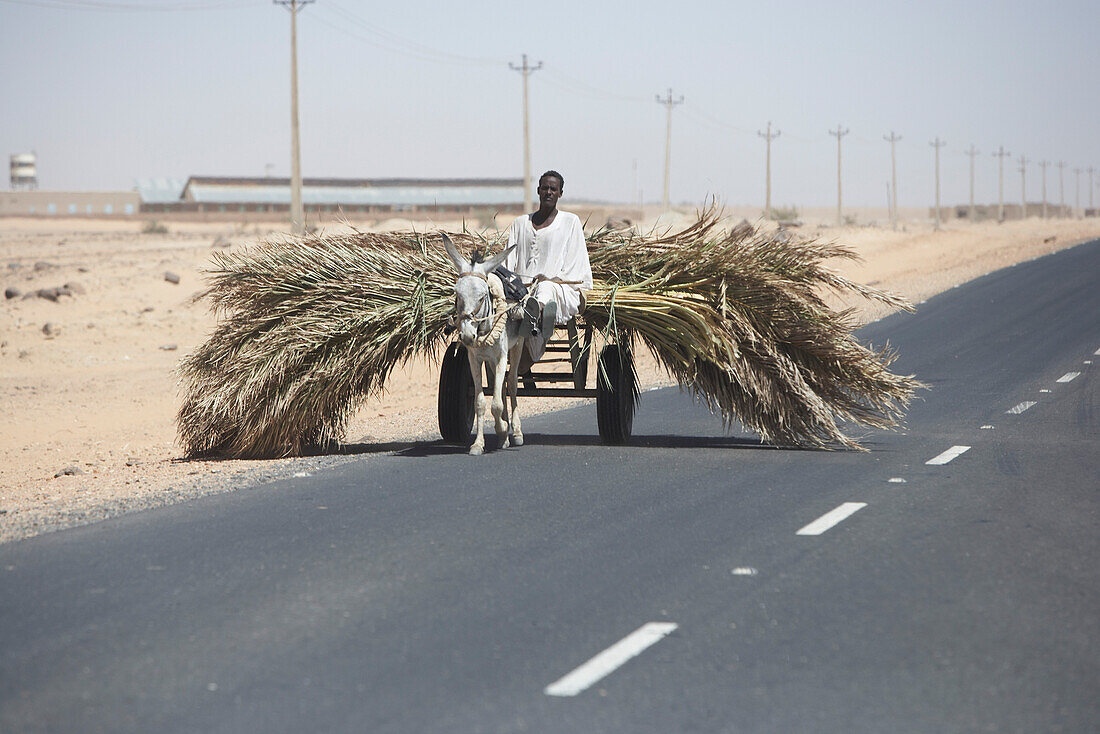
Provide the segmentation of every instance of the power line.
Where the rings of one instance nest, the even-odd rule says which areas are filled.
[[[377,39],[369,38],[351,30],[347,27],[330,21],[318,14],[312,14],[311,20],[326,26],[348,37],[359,41],[367,45],[404,56],[410,58],[433,63],[451,65],[448,60],[431,56],[408,51],[380,41]]]
[[[198,11],[239,8],[259,5],[258,0],[213,0],[206,2],[173,2],[153,3],[113,2],[105,0],[0,0],[7,3],[52,9],[103,12],[167,12]]]
[[[313,14],[312,19],[341,33],[373,47],[414,59],[451,66],[459,65],[470,66],[503,66],[507,61],[501,58],[474,57],[451,53],[423,45],[377,26],[348,10],[333,3],[327,3],[323,7],[337,15],[337,22],[330,21],[321,14]]]
[[[754,133],[752,130],[734,125],[726,122],[715,116],[699,108],[693,104],[693,108],[685,108],[686,115],[708,123],[719,128],[738,132],[750,136]]]
[[[344,20],[372,36],[374,40],[362,39],[368,42],[398,53],[409,55],[416,58],[456,64],[491,66],[504,65],[505,59],[464,55],[440,50],[392,32],[373,23],[336,2],[332,2],[325,5]]]
[[[639,95],[629,95],[608,91],[566,74],[554,68],[547,67],[544,72],[554,80],[555,85],[568,91],[592,98],[602,98],[610,100],[637,102],[644,102],[646,98]]]
[[[576,86],[556,78],[549,74],[550,70],[548,66],[544,71],[549,72],[542,77],[542,83],[556,89],[588,100],[599,101],[609,101],[609,98],[602,93],[589,88]]]

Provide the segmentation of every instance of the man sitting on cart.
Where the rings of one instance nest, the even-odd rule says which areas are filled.
[[[513,221],[509,229],[508,246],[517,245],[505,261],[504,266],[517,273],[528,286],[532,297],[527,301],[526,316],[532,336],[526,340],[527,357],[533,363],[542,358],[548,338],[552,337],[555,325],[565,325],[584,308],[584,292],[592,289],[592,273],[581,220],[575,214],[558,210],[557,204],[564,190],[564,178],[558,171],[550,170],[540,176],[537,190],[540,206],[536,212],[522,215]]]

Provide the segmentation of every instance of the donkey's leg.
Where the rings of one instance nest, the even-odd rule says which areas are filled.
[[[508,369],[508,354],[503,345],[499,345],[494,374],[494,386],[492,408],[492,413],[495,420],[495,428],[500,448],[505,448],[509,447],[508,434],[508,423],[504,418],[504,384]]]
[[[522,446],[524,442],[520,418],[517,409],[518,372],[520,359],[525,341],[521,338],[516,341],[511,350],[509,357],[508,393],[510,398],[510,411],[513,442],[515,446]]]
[[[476,356],[474,349],[468,349],[467,352],[475,390],[475,421],[476,429],[475,440],[468,451],[470,455],[482,455],[484,448],[484,419],[483,421],[485,402],[482,386],[482,365],[480,357]]]

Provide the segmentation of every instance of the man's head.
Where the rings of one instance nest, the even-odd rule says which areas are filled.
[[[554,170],[548,170],[540,177],[537,191],[542,209],[551,209],[556,208],[557,201],[562,195],[564,188],[564,179],[562,175]]]

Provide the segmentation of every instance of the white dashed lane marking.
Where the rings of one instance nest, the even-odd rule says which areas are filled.
[[[972,447],[957,445],[952,447],[933,458],[925,462],[928,465],[944,465],[966,452]]]
[[[796,535],[820,535],[849,517],[866,506],[866,503],[858,502],[846,502],[797,531]]]
[[[1006,414],[1020,414],[1037,404],[1035,401],[1024,401],[1006,411]]]
[[[623,639],[598,654],[577,668],[545,688],[544,693],[551,696],[574,696],[582,692],[649,647],[658,642],[679,627],[674,623],[664,623],[652,622],[644,625]]]
[[[1082,373],[1079,372],[1068,372],[1056,380],[1057,383],[1067,383],[1071,381],[1077,377]]]

